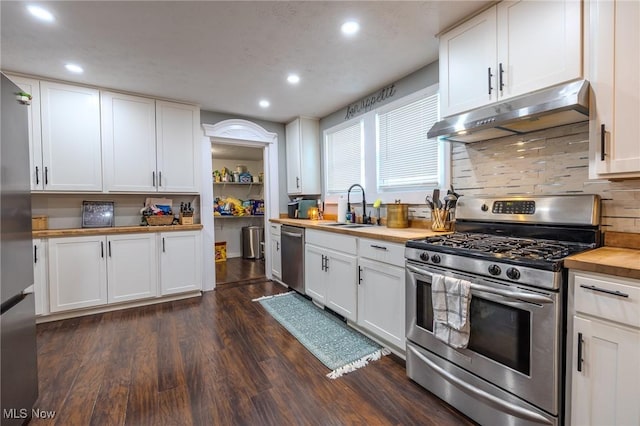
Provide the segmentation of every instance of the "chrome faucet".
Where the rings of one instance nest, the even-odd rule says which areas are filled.
[[[351,190],[355,187],[359,187],[361,189],[362,193],[362,209],[363,207],[362,223],[365,224],[369,223],[369,219],[366,214],[366,205],[365,192],[363,187],[359,184],[353,184],[348,190],[347,211],[349,212],[351,211],[350,200],[350,194]]]

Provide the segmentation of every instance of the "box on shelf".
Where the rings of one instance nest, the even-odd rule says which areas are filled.
[[[253,204],[252,213],[254,215],[264,215],[264,200],[253,200]]]
[[[32,230],[44,230],[48,229],[48,216],[44,215],[37,215],[32,217]]]
[[[216,242],[215,245],[215,262],[222,262],[226,261],[227,255],[226,246],[226,242]]]

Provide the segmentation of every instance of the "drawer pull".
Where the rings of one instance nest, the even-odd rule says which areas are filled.
[[[370,246],[373,248],[383,250],[388,250],[387,247],[383,246],[382,246],[371,244]]]
[[[580,287],[586,289],[594,291],[612,295],[624,298],[628,298],[629,296],[628,294],[620,292],[621,291],[616,291],[600,288],[592,285],[590,286],[584,285],[580,285]]]

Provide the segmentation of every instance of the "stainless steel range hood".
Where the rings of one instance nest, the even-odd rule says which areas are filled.
[[[428,138],[441,136],[450,141],[470,143],[512,135],[525,133],[588,120],[588,101],[589,83],[585,79],[556,86],[489,105],[464,113],[448,117],[436,123],[428,132]]]

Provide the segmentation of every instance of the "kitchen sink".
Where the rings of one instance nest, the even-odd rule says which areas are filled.
[[[325,223],[321,225],[324,226],[346,226],[351,224],[345,223]]]

